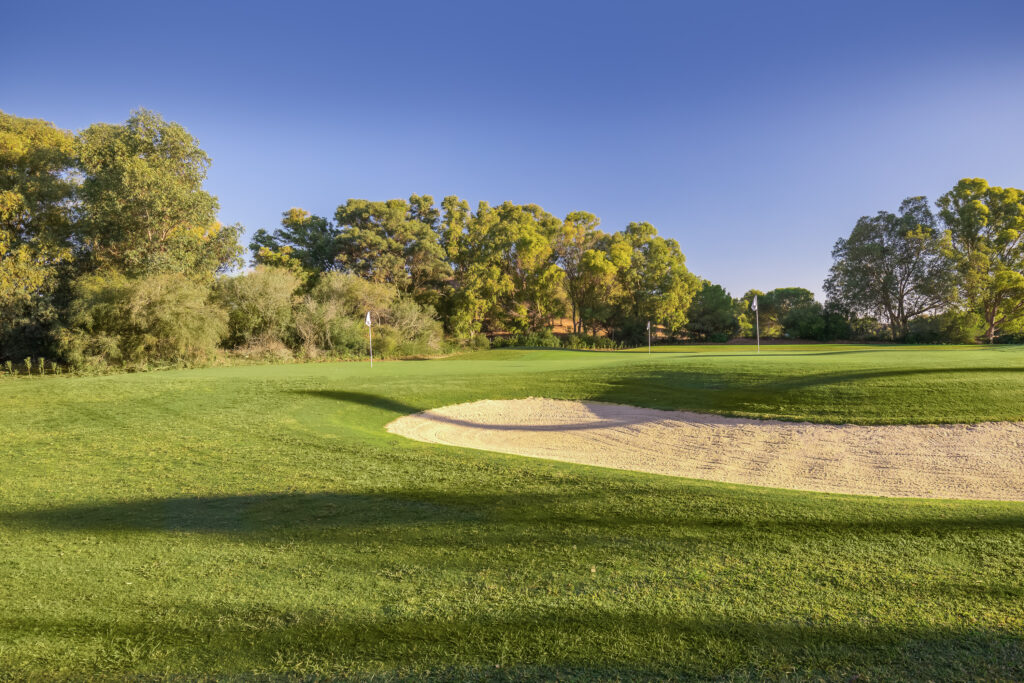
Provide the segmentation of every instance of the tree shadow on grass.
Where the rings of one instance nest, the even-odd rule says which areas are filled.
[[[749,488],[721,491],[714,485],[695,483],[641,494],[627,484],[610,480],[597,491],[591,488],[577,492],[456,493],[439,491],[276,493],[190,497],[168,497],[69,505],[0,512],[0,524],[23,528],[75,531],[177,532],[228,535],[258,540],[286,540],[302,535],[330,532],[324,539],[344,541],[346,532],[389,528],[401,534],[391,538],[458,546],[466,528],[482,533],[481,541],[503,544],[526,538],[563,542],[567,533],[617,534],[622,540],[642,542],[649,534],[684,533],[690,538],[755,537],[778,534],[796,537],[823,534],[838,539],[847,534],[922,536],[938,538],[985,533],[1024,532],[1024,504],[935,503],[922,506],[891,499],[862,499]],[[637,494],[658,502],[658,506],[624,506],[623,500],[636,500]]]
[[[639,607],[600,608],[567,595],[556,602],[522,598],[515,606],[484,603],[467,615],[454,595],[436,596],[439,602],[428,614],[402,609],[385,617],[377,611],[366,615],[340,608],[288,608],[283,606],[191,603],[162,605],[141,614],[124,604],[118,617],[54,619],[36,615],[6,613],[0,617],[0,629],[19,642],[43,637],[49,642],[97,638],[100,658],[122,675],[149,669],[187,675],[274,675],[385,680],[638,680],[808,678],[818,679],[951,680],[1018,680],[1024,676],[1024,637],[1013,627],[906,625],[884,622],[860,623],[789,615],[774,620],[760,613],[756,618],[741,612],[725,616],[707,607],[703,615],[672,615]],[[104,657],[129,644],[135,644],[132,658]]]

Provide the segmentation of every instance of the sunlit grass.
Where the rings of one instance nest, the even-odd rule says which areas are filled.
[[[381,430],[396,415],[461,401],[537,395],[788,419],[872,423],[1024,419],[1024,348],[766,347],[711,346],[656,349],[656,353],[499,350],[431,361],[243,367],[87,378],[48,377],[0,380],[0,672],[16,679],[235,676],[467,678],[839,677],[946,679],[1024,678],[1024,504],[872,499],[749,488],[585,467],[409,442]]]

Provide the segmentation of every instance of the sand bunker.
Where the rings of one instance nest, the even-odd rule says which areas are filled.
[[[421,441],[586,464],[733,483],[827,492],[904,497],[1024,500],[1024,423],[988,423],[969,425],[873,426],[835,425],[744,419],[598,403],[531,398],[520,400],[488,400],[449,406],[399,418],[386,426],[389,432]]]

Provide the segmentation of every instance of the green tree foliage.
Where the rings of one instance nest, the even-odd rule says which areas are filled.
[[[118,269],[129,275],[163,272],[179,272],[194,277],[210,277],[216,271],[237,263],[240,253],[237,240],[242,228],[238,226],[223,226],[216,221],[217,199],[201,188],[211,161],[194,138],[179,124],[165,121],[155,112],[139,109],[122,125],[96,123],[80,133],[78,143],[78,165],[84,175],[81,191],[81,218],[76,225],[76,235],[95,265]]]
[[[811,301],[798,304],[786,311],[781,320],[780,325],[783,333],[787,338],[817,340],[825,340],[827,324],[823,305],[815,301]]]
[[[957,266],[962,285],[972,309],[980,315],[985,324],[984,336],[991,343],[1001,328],[1011,326],[1024,316],[1024,210],[1024,193],[1019,189],[990,186],[983,178],[962,179],[956,186],[937,201],[941,218],[950,233],[952,246],[951,254]]]
[[[814,301],[814,294],[807,289],[795,287],[773,289],[759,296],[759,315],[761,334],[764,337],[780,336],[783,332],[782,322],[788,312],[794,308]]]
[[[910,321],[905,339],[908,343],[921,344],[945,343],[966,344],[975,341],[986,329],[985,323],[979,315],[972,311],[966,311],[953,309],[934,315],[922,316]]]
[[[824,286],[829,300],[857,314],[878,317],[890,324],[897,338],[907,334],[909,320],[943,309],[952,303],[956,293],[954,269],[948,257],[948,237],[939,231],[926,198],[921,196],[904,199],[897,214],[881,211],[876,216],[860,218],[849,237],[837,241],[832,253],[834,262]]]
[[[588,312],[592,318],[598,292],[606,288],[605,283],[614,273],[614,267],[600,246],[605,237],[597,228],[601,221],[592,214],[578,210],[567,215],[556,238],[556,252],[559,264],[565,274],[564,283],[570,311],[573,333],[582,331],[583,319]]]
[[[374,352],[384,357],[398,355],[428,354],[440,352],[442,343],[442,328],[429,309],[418,304],[408,295],[402,293],[393,284],[368,281],[353,274],[332,272],[324,276],[298,304],[295,316],[296,329],[307,356],[317,355],[321,350],[343,355],[364,355],[368,353],[368,336],[364,321],[368,311],[374,323]]]
[[[300,208],[292,208],[282,214],[281,228],[271,234],[261,227],[253,236],[250,246],[256,264],[285,267],[298,272],[316,273],[329,272],[341,266],[337,260],[339,247],[338,240],[339,232],[329,219],[312,214]]]
[[[77,184],[73,173],[74,139],[71,134],[44,121],[19,118],[0,111],[0,357],[19,358],[45,350],[50,330],[56,320],[55,292],[60,283],[61,267],[70,260],[71,254],[66,242],[74,213]]]
[[[691,337],[705,341],[724,342],[737,333],[740,328],[735,309],[734,300],[722,286],[705,281],[691,301],[687,314],[686,330]]]
[[[267,266],[259,266],[250,272],[240,275],[222,277],[217,280],[214,291],[214,300],[228,312],[228,341],[233,347],[254,344],[264,345],[289,341],[292,325],[293,296],[302,281],[292,270]]]
[[[614,234],[610,252],[624,261],[617,267],[616,276],[619,287],[619,324],[624,336],[641,337],[648,321],[661,326],[672,335],[678,335],[684,330],[689,305],[701,282],[687,270],[684,257],[676,240],[661,238],[652,224],[644,222],[632,222],[623,232]]]
[[[497,207],[481,202],[475,214],[462,214],[459,202],[449,202],[449,208],[457,213],[446,210],[446,240],[453,267],[453,278],[460,291],[452,302],[453,313],[460,321],[457,326],[471,330],[483,327],[488,331],[529,332],[550,325],[552,319],[564,311],[562,295],[563,271],[558,267],[555,241],[561,229],[561,221],[534,205],[517,205],[507,202]]]
[[[74,287],[75,296],[68,312],[68,325],[59,331],[60,349],[65,359],[75,367],[111,365],[139,368],[154,364],[206,361],[212,357],[227,331],[227,314],[209,302],[209,286],[193,280],[180,273],[163,273],[130,278],[117,272],[100,272],[79,277]]]
[[[337,208],[335,220],[340,229],[337,239],[337,261],[343,270],[353,273],[372,281],[393,284],[402,292],[410,294],[419,302],[433,305],[438,302],[444,281],[449,273],[439,235],[441,214],[434,205],[432,197],[413,195],[408,201],[397,199],[380,202],[352,199]]]

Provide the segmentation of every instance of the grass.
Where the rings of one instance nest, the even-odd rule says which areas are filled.
[[[928,348],[829,346],[751,348],[726,346],[655,349],[657,353],[495,350],[435,361],[332,364],[235,367],[82,378],[0,379],[0,679],[285,678],[556,680],[694,678],[1024,679],[1024,504],[881,499],[760,489],[601,469],[409,442],[381,430],[396,415],[461,401],[539,395],[774,418],[857,423],[950,422],[1024,419],[1024,347]]]

